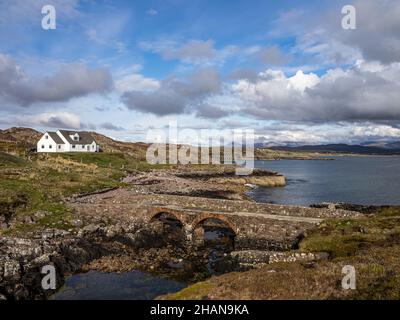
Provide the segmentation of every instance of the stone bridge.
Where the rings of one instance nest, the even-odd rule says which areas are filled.
[[[157,206],[146,208],[144,218],[149,223],[157,220],[161,217],[169,217],[181,224],[186,236],[187,240],[191,241],[200,239],[204,232],[204,226],[212,226],[223,229],[229,230],[234,236],[235,249],[239,250],[248,249],[258,249],[285,250],[294,246],[298,241],[304,231],[315,226],[322,221],[322,219],[306,217],[295,217],[291,216],[245,212],[224,212],[196,209],[184,209],[174,206]]]
[[[122,197],[116,197],[112,195],[87,202],[84,198],[77,203],[71,204],[75,212],[83,214],[89,214],[93,215],[133,219],[139,219],[149,224],[158,221],[165,223],[175,223],[184,233],[188,241],[198,240],[204,232],[205,226],[212,226],[230,231],[233,236],[236,250],[255,249],[280,250],[286,250],[295,246],[301,238],[304,232],[314,227],[327,217],[349,216],[358,214],[349,211],[308,208],[302,207],[265,204],[259,204],[249,201],[238,201],[165,195],[130,195]]]

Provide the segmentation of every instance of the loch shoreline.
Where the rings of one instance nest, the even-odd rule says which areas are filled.
[[[233,272],[243,272],[281,263],[315,263],[329,258],[329,253],[299,250],[298,243],[314,226],[306,219],[315,219],[315,225],[319,225],[326,219],[356,219],[365,215],[370,215],[383,208],[332,204],[315,205],[311,208],[287,205],[264,204],[255,202],[246,195],[253,185],[272,187],[284,184],[286,178],[276,172],[256,169],[250,177],[235,176],[232,167],[212,170],[170,169],[131,173],[123,178],[124,187],[112,188],[71,196],[64,200],[73,213],[73,228],[66,230],[51,228],[18,235],[3,236],[0,240],[0,297],[7,300],[48,299],[57,292],[71,275],[92,270],[110,273],[122,273],[139,270],[158,277],[180,281],[191,284],[206,280],[211,276]],[[167,210],[171,206],[185,209],[200,208],[204,211],[227,212],[256,212],[264,216],[274,216],[278,221],[270,220],[275,226],[283,213],[286,217],[281,224],[283,229],[269,238],[259,247],[252,245],[259,242],[254,238],[245,236],[241,241],[250,245],[241,249],[236,248],[220,252],[210,271],[210,256],[216,250],[189,242],[180,234],[175,232],[174,225],[160,221],[150,223],[139,214],[130,214],[122,208],[130,197],[139,211],[150,204]],[[41,287],[41,268],[48,264],[55,265],[57,272],[57,290],[43,291]],[[289,219],[294,219],[296,232],[290,237],[280,240],[278,235],[288,233]],[[84,206],[92,209],[99,205],[110,205],[104,209],[85,210]],[[8,221],[8,227],[12,227],[13,219]],[[266,234],[264,230],[256,234]],[[119,208],[113,212],[112,207]]]
[[[107,272],[127,272],[131,270],[140,270],[172,278],[184,279],[190,282],[203,280],[212,274],[205,272],[204,266],[209,262],[206,252],[196,247],[171,240],[162,223],[147,224],[140,218],[113,216],[107,212],[91,215],[78,213],[79,203],[84,202],[92,206],[103,201],[114,203],[121,199],[126,199],[128,193],[133,196],[142,195],[151,195],[153,202],[169,204],[175,201],[175,205],[187,207],[192,202],[194,207],[202,206],[206,209],[219,208],[227,206],[232,210],[266,210],[249,199],[245,194],[250,185],[257,184],[271,187],[285,184],[285,178],[278,173],[262,170],[255,170],[252,176],[246,177],[234,176],[232,169],[193,172],[184,170],[155,170],[149,173],[138,173],[129,175],[122,180],[130,186],[123,188],[115,188],[77,195],[64,199],[74,212],[73,229],[63,230],[49,228],[15,236],[3,236],[0,241],[1,254],[0,293],[4,299],[46,299],[53,294],[55,290],[43,291],[40,285],[42,276],[40,268],[45,264],[56,265],[58,289],[65,281],[66,277],[77,272],[96,270]],[[220,263],[221,272],[244,270],[265,264],[265,261],[304,259],[310,259],[310,256],[279,254],[267,250],[255,252],[250,251],[244,253],[235,251]],[[178,270],[165,267],[168,263],[177,264],[186,262],[186,267]],[[276,212],[285,212],[285,206],[278,206]],[[10,219],[7,225],[12,226],[14,220]]]

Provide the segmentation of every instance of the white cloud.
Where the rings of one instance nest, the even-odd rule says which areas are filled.
[[[345,70],[339,68],[328,70],[323,76],[318,76],[312,73],[305,73],[298,71],[293,77],[288,77],[281,71],[268,70],[260,74],[257,80],[240,80],[232,85],[232,93],[242,100],[242,112],[248,115],[252,115],[261,119],[322,121],[385,120],[400,120],[400,106],[398,102],[400,98],[400,63],[395,63],[388,65],[358,61],[352,68]]]
[[[354,125],[351,130],[353,132],[351,132],[353,137],[362,137],[363,139],[368,138],[374,138],[374,139],[383,137],[384,138],[391,137],[395,137],[400,138],[400,129],[388,125],[366,124],[357,124],[359,125]]]
[[[203,104],[208,97],[216,95],[221,91],[221,79],[219,74],[212,68],[204,68],[182,79],[171,77],[162,81],[158,89],[150,92],[132,90],[124,92],[121,99],[128,109],[137,110],[146,113],[151,113],[159,115],[180,114],[192,111]]]
[[[283,65],[288,63],[292,60],[291,59],[290,55],[287,54],[282,51],[278,46],[274,45],[269,47],[264,48],[260,48],[260,50],[255,52],[255,54],[259,57],[263,64],[267,65],[268,66],[272,66]],[[249,49],[251,50],[244,50],[250,52],[253,50]]]
[[[164,60],[178,60],[187,66],[188,65],[192,65],[206,67],[216,65],[223,65],[226,61],[228,59],[233,56],[237,57],[240,53],[240,47],[233,45],[227,45],[221,48],[215,48],[215,44],[212,39],[204,40],[193,39],[191,40],[186,40],[171,38],[163,38],[155,41],[142,41],[139,45],[142,50],[148,51],[159,54]]]
[[[294,10],[282,13],[280,17],[275,21],[273,30],[268,35],[274,38],[293,36],[296,38],[296,44],[292,51],[301,55],[303,59],[313,64],[317,64],[321,66],[343,64],[353,64],[355,60],[360,59],[371,61],[379,61],[385,64],[400,62],[400,35],[399,31],[400,25],[400,2],[396,0],[377,1],[373,0],[355,0],[349,2],[356,8],[357,26],[355,30],[346,30],[341,27],[341,4],[333,2],[328,11],[321,11],[319,7],[311,8],[307,10]]]
[[[355,144],[359,144],[367,140],[374,141],[395,141],[400,139],[400,129],[389,125],[372,123],[368,122],[362,123],[353,123],[343,122],[324,124],[289,122],[282,122],[278,123],[270,123],[267,125],[256,127],[256,140],[267,145],[282,145],[286,144],[293,145],[316,144],[342,143]]]
[[[173,40],[169,40],[166,39],[153,42],[141,42],[140,45],[142,49],[160,54],[165,60],[180,60],[186,63],[202,63],[213,60],[216,56],[216,52],[214,48],[214,41],[210,40],[205,41],[201,40],[191,40],[183,43]]]
[[[359,49],[364,59],[371,61],[377,60],[383,63],[388,64],[395,62],[400,62],[400,6],[399,0],[387,0],[383,1],[369,0],[355,0],[354,5],[356,9],[357,19],[357,28],[351,32],[343,32],[343,30],[336,30],[331,36],[345,44]]]
[[[140,74],[130,74],[124,76],[118,80],[116,81],[115,85],[116,89],[120,92],[133,91],[142,91],[157,90],[160,86],[160,82],[157,80],[151,78],[147,78]]]
[[[123,42],[119,41],[117,41],[115,45],[116,47],[117,52],[120,54],[126,53],[127,49],[125,44]]]
[[[157,15],[158,13],[158,11],[153,8],[150,8],[147,12],[148,15],[153,16]]]
[[[107,69],[91,69],[81,64],[64,65],[58,72],[51,76],[45,77],[32,77],[25,73],[17,63],[13,59],[6,55],[0,53],[0,96],[7,100],[14,102],[22,106],[28,106],[35,103],[46,102],[54,102],[67,101],[73,98],[87,95],[91,93],[104,93],[111,89],[112,85],[112,78]]]
[[[99,36],[97,30],[93,28],[89,28],[87,31],[87,35],[89,38],[91,40],[98,43],[104,45],[108,43],[104,39]]]
[[[289,85],[291,87],[300,92],[304,93],[304,91],[308,88],[312,88],[316,86],[320,81],[319,77],[316,75],[312,73],[304,74],[302,70],[299,70],[295,75],[289,78],[288,77]]]
[[[332,33],[324,29],[317,29],[309,32],[298,34],[296,44],[292,51],[303,56],[303,59],[309,63],[316,64],[320,66],[329,65],[353,64],[358,59],[363,58],[358,48],[344,43],[332,36]]]
[[[74,129],[81,129],[81,124],[79,116],[75,114],[67,112],[47,112],[43,113],[34,115],[19,115],[10,117],[2,120],[2,123],[6,124],[22,126],[45,127],[55,128]]]

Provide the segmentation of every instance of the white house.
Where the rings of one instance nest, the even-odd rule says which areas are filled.
[[[37,152],[99,152],[99,146],[93,137],[87,132],[82,132],[62,130],[58,130],[57,132],[46,132],[38,142],[37,145]]]

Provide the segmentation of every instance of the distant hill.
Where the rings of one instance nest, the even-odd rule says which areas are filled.
[[[42,133],[33,129],[29,128],[14,127],[4,130],[0,130],[0,151],[4,151],[10,153],[24,153],[35,147],[37,142],[42,135]]]
[[[30,128],[13,127],[5,130],[0,130],[0,151],[4,151],[8,153],[24,153],[36,147],[37,141],[42,137],[43,133]],[[127,154],[144,161],[148,144],[142,143],[134,143],[117,141],[96,132],[90,132],[95,139],[100,145],[101,149],[105,152],[119,152]]]
[[[89,132],[94,138],[100,146],[104,152],[119,152],[131,155],[141,160],[144,160],[146,155],[146,151],[148,147],[148,144],[140,142],[134,142],[136,143],[118,141],[101,134],[94,132]]]
[[[30,145],[35,145],[42,135],[43,133],[40,132],[30,128],[14,127],[4,130],[0,130],[0,141],[19,142],[23,142]]]
[[[400,150],[400,141],[391,142],[381,141],[369,141],[361,144],[362,146],[373,147],[377,147],[385,149],[398,150],[396,149]]]
[[[260,143],[256,147],[256,159],[271,159],[302,158],[307,159],[315,157],[315,154],[328,153],[372,154],[400,154],[400,142],[377,142],[371,141],[361,145],[336,144],[316,145],[292,146],[273,146],[263,147]],[[36,147],[36,143],[41,137],[43,133],[30,128],[14,127],[0,131],[0,151],[11,153],[24,153]],[[90,132],[104,152],[118,152],[130,155],[139,160],[145,160],[146,151],[149,144],[138,142],[126,142],[118,141],[101,134],[94,132]]]
[[[287,151],[302,152],[332,153],[364,154],[400,154],[400,148],[397,148],[397,144],[392,144],[393,148],[386,148],[374,146],[353,145],[343,144],[328,144],[324,145],[308,145],[291,147],[285,146],[274,147],[270,147],[270,149],[275,150]]]

